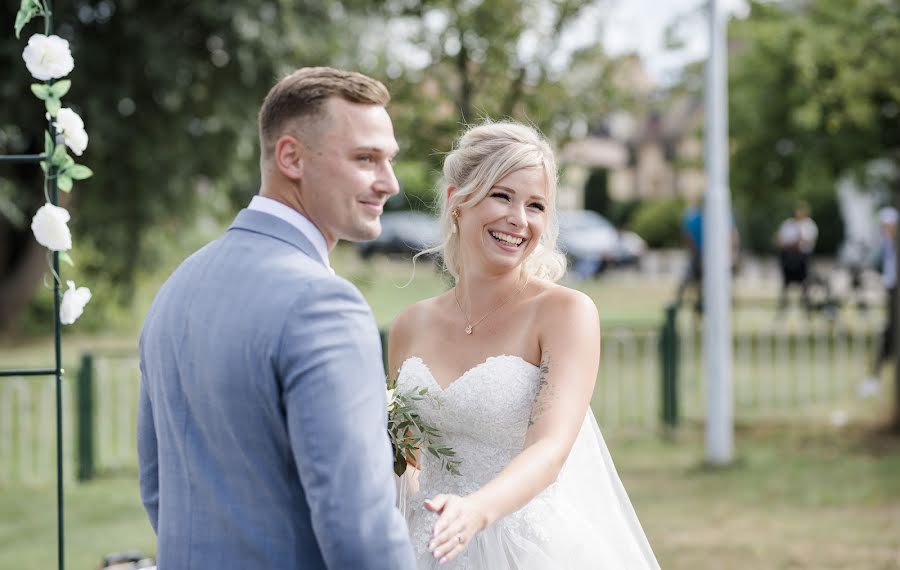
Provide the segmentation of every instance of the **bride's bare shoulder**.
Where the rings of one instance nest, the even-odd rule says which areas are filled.
[[[403,309],[395,318],[391,326],[392,330],[397,330],[400,332],[404,332],[410,328],[414,330],[422,326],[427,325],[441,303],[445,294],[425,299],[412,304]]]
[[[410,339],[424,330],[428,330],[433,322],[434,316],[440,312],[440,308],[446,301],[446,293],[438,296],[422,300],[406,307],[397,315],[391,324],[389,342],[397,344],[403,347],[408,345]]]
[[[541,287],[536,297],[539,320],[552,326],[555,322],[565,328],[565,323],[595,326],[599,327],[599,318],[597,306],[592,298],[584,293],[556,283],[542,282]]]

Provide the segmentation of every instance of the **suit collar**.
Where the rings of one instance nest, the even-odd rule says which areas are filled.
[[[245,230],[260,234],[269,236],[292,245],[303,252],[309,257],[315,259],[327,268],[330,267],[327,260],[323,259],[309,239],[298,229],[288,222],[274,215],[254,210],[242,209],[229,227],[228,231],[236,229]]]

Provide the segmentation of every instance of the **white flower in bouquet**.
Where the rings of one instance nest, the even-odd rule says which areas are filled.
[[[72,248],[72,240],[70,231],[67,225],[70,216],[66,209],[47,203],[36,212],[32,221],[31,228],[38,243],[52,251],[66,251]]]
[[[394,401],[394,397],[395,389],[386,389],[387,411],[392,412],[396,404]]]
[[[66,325],[74,323],[82,314],[85,306],[91,299],[91,293],[89,288],[85,287],[81,287],[75,288],[75,281],[67,280],[68,290],[65,291],[60,308],[60,320],[62,324]]]
[[[27,68],[34,78],[40,80],[47,80],[65,77],[74,69],[74,60],[71,54],[68,41],[56,35],[46,36],[42,34],[34,34],[29,39],[28,43],[23,52],[23,58]]]
[[[65,143],[75,155],[81,156],[88,145],[88,135],[84,127],[84,123],[80,116],[71,109],[66,107],[60,109],[57,115],[57,130],[64,135]]]

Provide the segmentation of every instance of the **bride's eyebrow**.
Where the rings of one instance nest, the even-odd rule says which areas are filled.
[[[495,185],[490,189],[494,190],[498,190],[497,189],[505,191],[515,195],[517,192],[513,189],[505,186],[499,185]],[[541,201],[545,201],[544,197],[540,195],[535,194],[530,197],[531,200]]]

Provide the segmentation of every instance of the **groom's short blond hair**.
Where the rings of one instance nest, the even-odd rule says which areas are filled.
[[[316,123],[324,114],[323,108],[326,100],[332,97],[338,97],[352,103],[388,106],[390,95],[386,87],[380,82],[360,73],[326,67],[306,67],[295,71],[278,82],[268,93],[259,112],[259,131],[262,159],[272,156],[276,141],[284,134],[305,130]]]

